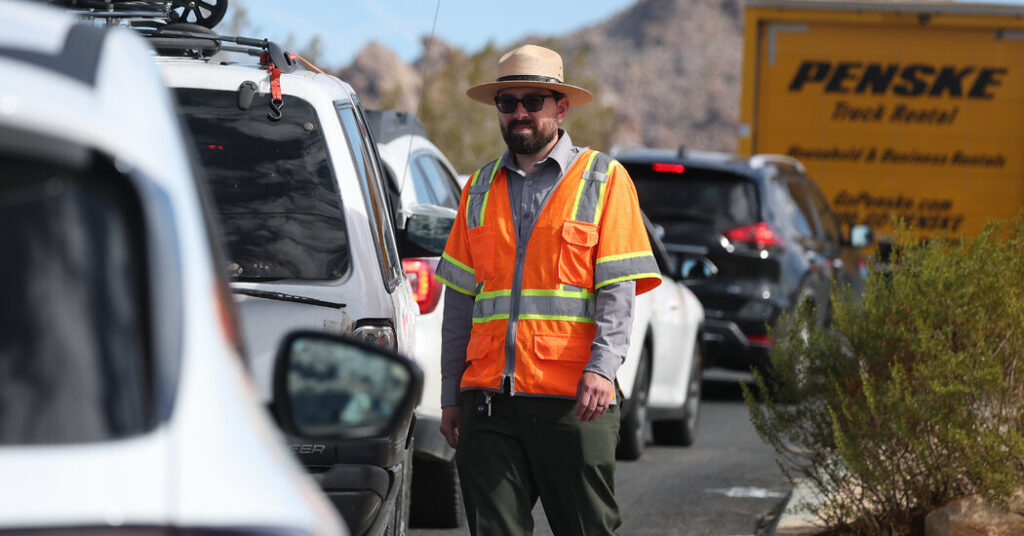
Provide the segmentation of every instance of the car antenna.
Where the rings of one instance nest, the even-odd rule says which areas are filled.
[[[437,0],[435,10],[431,31],[421,63],[421,78],[422,82],[419,99],[417,100],[413,114],[417,119],[419,116],[419,109],[421,104],[425,97],[427,84],[426,73],[431,48],[434,40],[441,0]],[[410,161],[413,141],[413,137],[410,136],[406,162],[399,185],[398,190],[399,196],[403,192],[410,169],[411,165]]]

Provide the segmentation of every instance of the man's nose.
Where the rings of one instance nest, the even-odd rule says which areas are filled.
[[[529,117],[529,112],[525,108],[525,106],[522,101],[518,101],[516,107],[513,113],[513,118],[519,119]]]

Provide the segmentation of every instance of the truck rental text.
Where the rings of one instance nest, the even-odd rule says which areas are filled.
[[[739,153],[781,153],[800,159],[826,195],[844,226],[868,222],[882,238],[891,235],[894,217],[901,217],[924,237],[940,233],[977,233],[989,219],[1015,216],[1024,206],[1024,56],[1024,7],[959,3],[910,4],[750,0],[746,8]]]

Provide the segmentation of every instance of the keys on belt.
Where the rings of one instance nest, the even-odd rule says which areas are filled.
[[[491,404],[494,393],[486,391],[477,391],[477,398],[475,408],[476,415],[481,416],[491,416]]]

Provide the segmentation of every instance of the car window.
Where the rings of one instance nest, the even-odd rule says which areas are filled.
[[[756,186],[751,180],[731,173],[688,167],[683,172],[669,171],[657,171],[649,164],[624,164],[636,187],[640,205],[653,221],[690,220],[712,223],[719,228],[732,228],[757,223],[759,210]]]
[[[815,208],[818,218],[823,240],[826,242],[834,245],[839,243],[842,235],[840,229],[836,216],[829,206],[826,200],[822,194],[814,184],[809,183],[805,185],[811,201]]]
[[[811,209],[799,184],[788,180],[782,176],[769,179],[769,186],[773,191],[771,196],[773,201],[772,206],[775,215],[774,222],[784,229],[786,234],[792,236],[814,237],[813,219]]]
[[[267,118],[268,104],[254,102],[248,110],[239,110],[237,92],[196,89],[177,89],[179,109],[191,131],[213,200],[229,258],[229,271],[235,279],[256,281],[282,279],[331,280],[340,278],[348,272],[351,264],[348,239],[338,186],[330,165],[321,127],[313,107],[307,102],[293,96],[288,96],[286,113],[276,123]],[[270,99],[269,95],[256,95],[254,99]]]
[[[429,204],[439,204],[439,201],[434,192],[434,190],[431,186],[431,180],[423,166],[419,165],[414,158],[410,163],[409,168],[403,172],[408,174],[404,177],[399,177],[399,183],[411,183],[414,189],[415,196],[418,203]]]
[[[382,183],[382,172],[374,143],[365,122],[351,104],[339,104],[337,110],[348,139],[351,153],[361,184],[377,248],[382,274],[390,293],[399,285],[404,277],[394,232],[394,225]]]
[[[436,158],[428,154],[424,154],[415,158],[415,165],[422,171],[422,175],[431,193],[432,203],[454,209],[458,208],[460,192],[454,179]]]
[[[148,307],[148,268],[142,212],[132,184],[109,165],[96,164],[87,170],[74,170],[36,161],[0,156],[0,245],[6,260],[0,264],[0,322],[4,334],[0,339],[0,444],[53,444],[104,441],[144,433],[155,425],[155,404],[151,388],[153,365]]]

